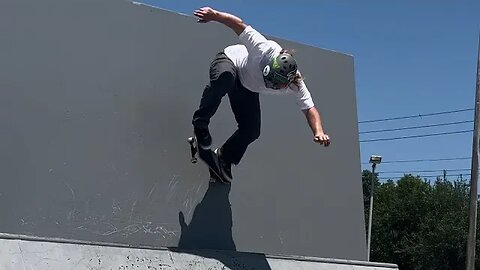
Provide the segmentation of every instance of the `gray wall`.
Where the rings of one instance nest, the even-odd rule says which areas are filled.
[[[203,165],[192,165],[186,139],[191,133],[190,119],[207,81],[209,63],[216,52],[238,40],[233,32],[218,24],[196,24],[193,18],[124,1],[1,0],[0,9],[0,232],[150,246],[177,246],[188,249],[206,248],[365,260],[366,253],[353,65],[351,56],[281,40],[283,46],[296,48],[298,61],[324,121],[324,127],[332,137],[332,145],[327,150],[314,144],[308,125],[291,97],[262,96],[262,136],[250,148],[241,164],[233,170],[235,180],[231,186],[208,184],[208,172]],[[220,145],[236,128],[228,102],[224,102],[211,124],[215,143]]]

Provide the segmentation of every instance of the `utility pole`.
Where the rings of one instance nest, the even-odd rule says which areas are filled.
[[[479,155],[479,141],[480,133],[479,135],[480,115],[480,32],[479,34],[477,58],[477,63],[476,86],[475,104],[474,125],[473,142],[472,149],[471,172],[470,197],[469,222],[469,228],[467,244],[467,255],[466,270],[475,270],[475,258],[477,217],[478,187],[477,188],[478,183]]]
[[[370,189],[370,199],[369,220],[368,232],[367,249],[367,261],[370,261],[371,245],[372,224],[373,210],[374,191],[375,175],[375,171],[376,165],[381,163],[382,157],[377,155],[372,155],[369,162],[372,164],[371,184]]]

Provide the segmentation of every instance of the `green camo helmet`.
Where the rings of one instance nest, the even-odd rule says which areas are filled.
[[[273,58],[273,59],[269,64],[264,67],[263,72],[263,77],[267,88],[279,89],[288,87],[289,84],[292,83],[296,73],[297,73],[297,65],[295,60],[291,54],[287,53],[280,53],[277,57]]]

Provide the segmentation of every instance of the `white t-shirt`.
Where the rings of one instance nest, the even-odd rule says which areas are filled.
[[[313,107],[314,105],[311,95],[305,84],[302,80],[299,86],[292,84],[288,88],[282,89],[274,89],[266,88],[262,72],[263,68],[279,54],[282,49],[280,45],[274,41],[268,40],[261,34],[250,26],[247,26],[243,32],[238,36],[243,45],[233,45],[224,49],[224,53],[231,59],[238,71],[239,79],[243,86],[251,91],[266,94],[280,95],[291,94],[295,96],[297,105],[303,110]]]

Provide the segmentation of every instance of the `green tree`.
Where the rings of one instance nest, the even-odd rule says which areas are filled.
[[[397,263],[402,270],[413,269],[448,269],[457,270],[465,269],[466,243],[468,228],[468,209],[469,185],[463,180],[448,181],[448,179],[438,179],[433,183],[428,182],[417,176],[406,175],[396,182],[391,180],[380,183],[376,177],[375,190],[371,254],[372,261]],[[371,173],[370,171],[362,171],[362,177],[364,192],[364,200],[366,221],[368,221]],[[478,258],[476,262],[480,266]]]

